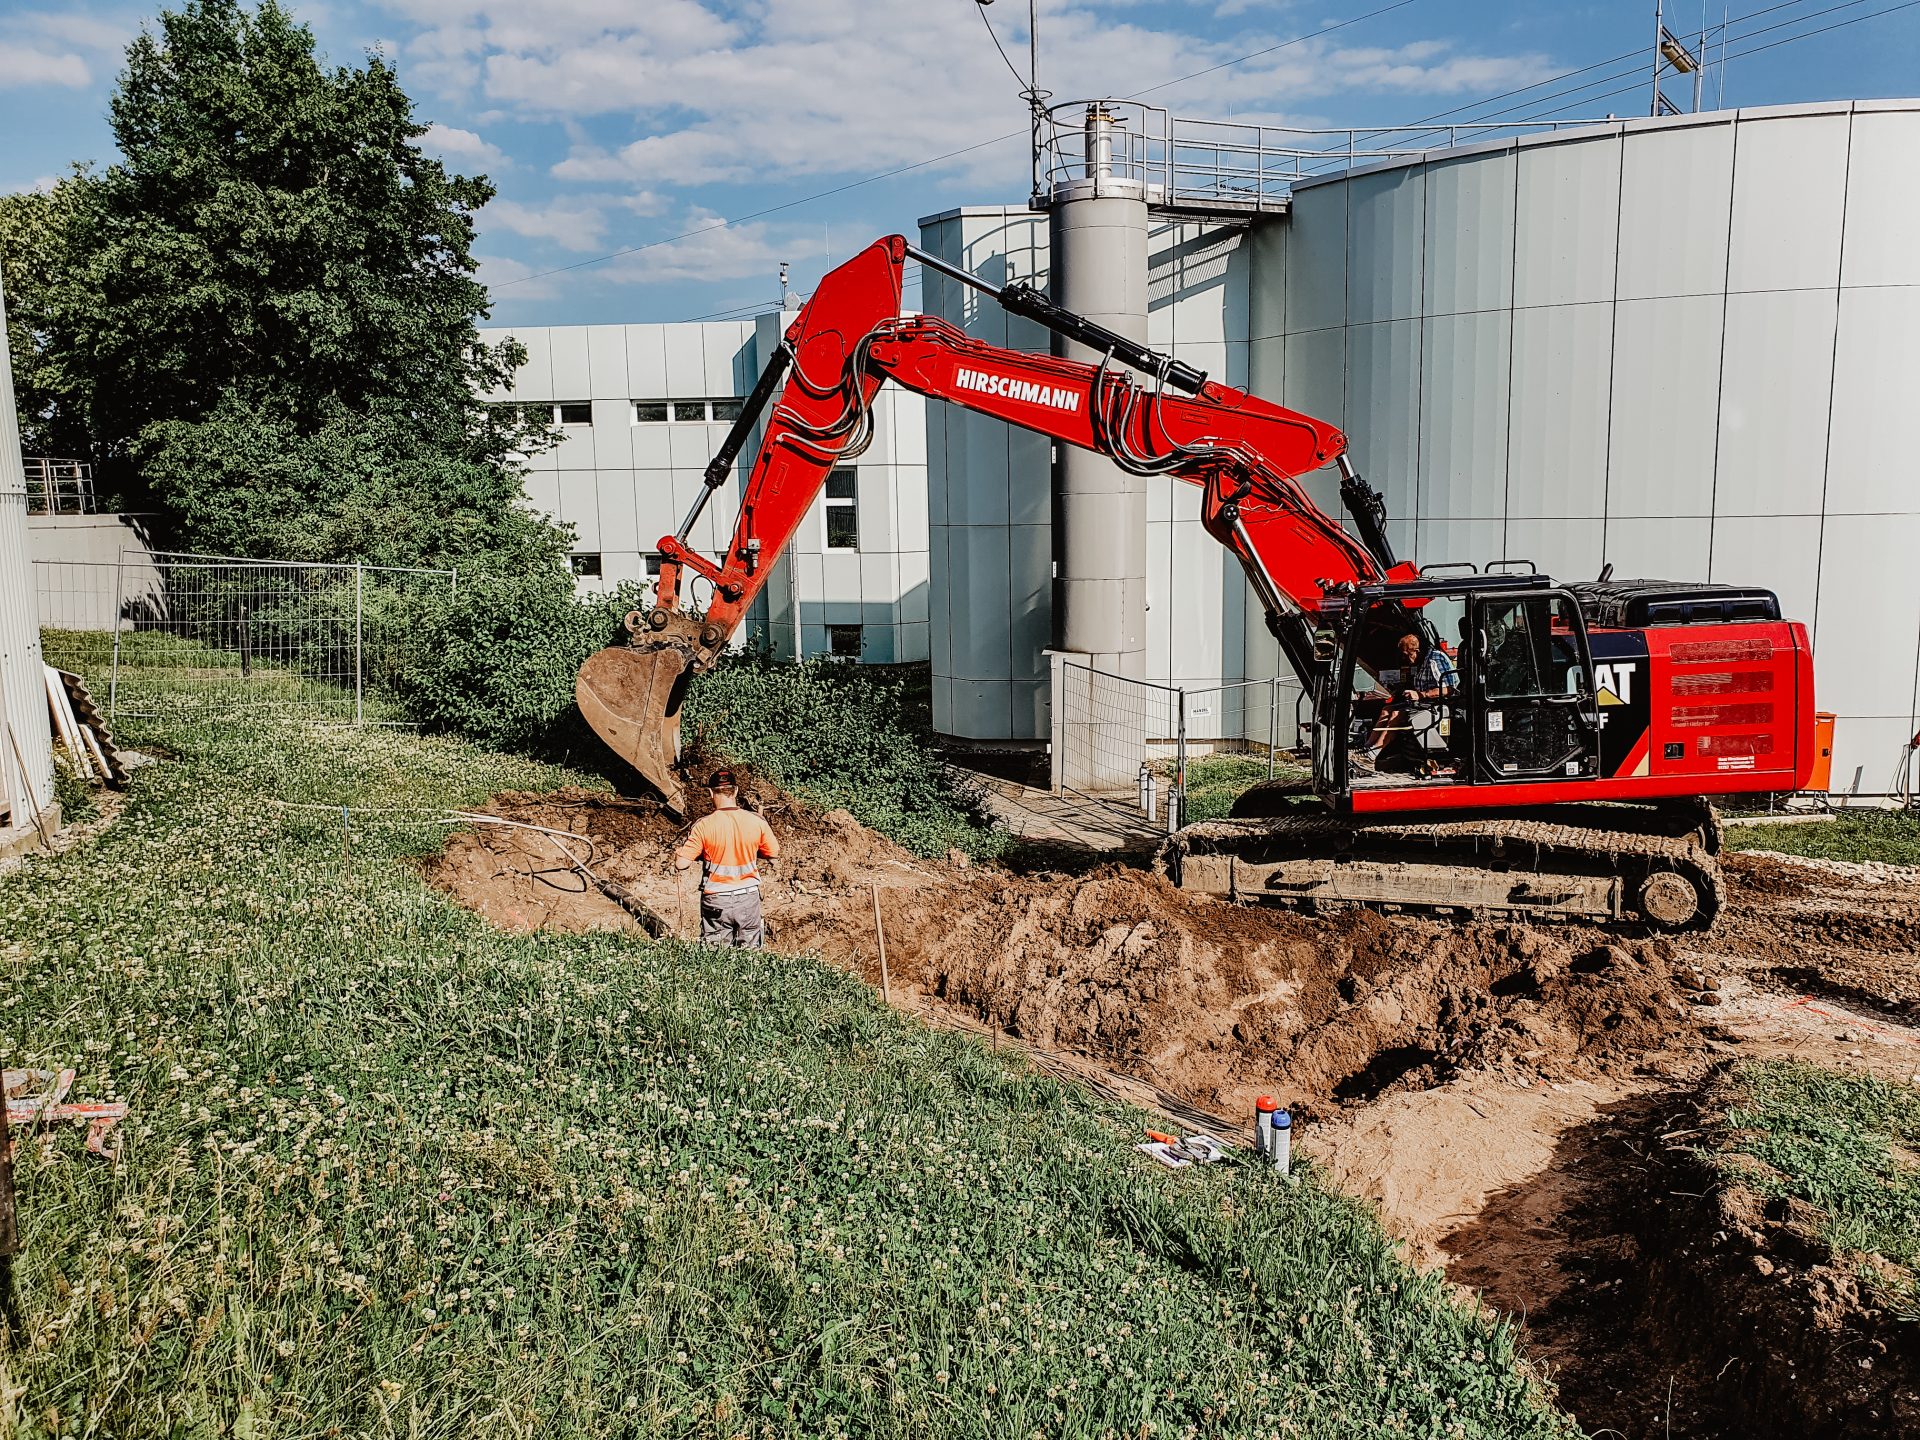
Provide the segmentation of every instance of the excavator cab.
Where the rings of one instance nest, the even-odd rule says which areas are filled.
[[[1561,785],[1600,775],[1599,715],[1586,625],[1577,599],[1544,576],[1498,573],[1357,587],[1333,604],[1333,655],[1316,698],[1313,749],[1316,790],[1339,808],[1382,808],[1396,792],[1549,782]],[[1378,748],[1373,765],[1354,764],[1356,751]],[[1411,704],[1402,698],[1409,689],[1424,697]]]

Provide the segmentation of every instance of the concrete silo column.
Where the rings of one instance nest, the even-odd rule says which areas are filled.
[[[1082,655],[1096,668],[1134,677],[1144,675],[1147,535],[1145,478],[1127,473],[1106,459],[1062,444],[1053,462],[1053,648]],[[1126,173],[1125,138],[1104,106],[1087,107],[1084,175],[1056,183],[1050,198],[1051,293],[1056,302],[1120,334],[1145,343],[1147,336],[1147,211],[1145,182]],[[1055,354],[1097,363],[1100,353],[1056,337]]]

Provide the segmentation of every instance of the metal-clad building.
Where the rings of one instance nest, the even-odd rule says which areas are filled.
[[[0,831],[0,847],[9,847],[56,821],[49,713],[27,531],[27,494],[5,322],[4,296],[0,294],[0,721]]]
[[[675,532],[702,487],[704,471],[785,326],[776,312],[757,321],[503,328],[481,331],[488,344],[513,336],[529,353],[510,390],[487,396],[493,402],[551,406],[562,436],[560,444],[528,460],[527,495],[533,507],[575,528],[573,565],[581,590],[602,590],[657,574],[656,541]],[[924,407],[918,399],[891,386],[875,404],[875,436],[867,452],[829,483],[772,575],[747,627],[783,655],[793,655],[796,607],[803,654],[842,653],[875,662],[925,660],[928,654]],[[689,541],[711,556],[723,549],[740,506],[739,471],[698,520]],[[696,581],[694,600],[704,602],[704,581]]]
[[[1819,705],[1840,715],[1833,783],[1884,790],[1920,717],[1920,494],[1913,471],[1920,385],[1920,100],[1777,107],[1596,124],[1291,175],[1277,204],[1254,177],[1257,202],[1235,219],[1155,207],[1149,251],[1149,340],[1215,375],[1346,428],[1356,463],[1387,495],[1394,543],[1419,564],[1523,558],[1564,579],[1598,574],[1766,585],[1814,632]],[[1045,447],[1000,425],[929,402],[934,703],[940,730],[976,739],[1044,737],[1050,565]],[[1278,656],[1236,571],[1200,529],[1191,490],[1150,481],[1148,680],[1196,685],[1274,675]],[[990,280],[1048,274],[1046,220],[1023,209],[963,209],[922,221],[922,245]],[[1046,339],[952,284],[927,276],[926,306],[992,341],[1043,350]],[[1162,152],[1166,176],[1179,175],[1173,139]]]
[[[1769,586],[1813,632],[1819,707],[1839,714],[1834,784],[1882,791],[1915,729],[1920,660],[1920,491],[1914,464],[1920,372],[1920,102],[1858,102],[1711,113],[1501,141],[1295,184],[1288,217],[1254,222],[1252,389],[1347,427],[1358,464],[1386,492],[1396,545],[1418,563],[1525,558],[1561,578],[1588,578],[1610,563],[1617,574]]]

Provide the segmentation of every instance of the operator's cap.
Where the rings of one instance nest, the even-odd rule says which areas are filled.
[[[732,788],[737,788],[735,776],[732,770],[723,768],[712,772],[707,783],[707,789]]]

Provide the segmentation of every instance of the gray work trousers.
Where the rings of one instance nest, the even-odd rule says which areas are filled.
[[[700,939],[702,943],[747,948],[761,948],[765,939],[759,888],[753,886],[712,892],[702,891],[700,907]]]

